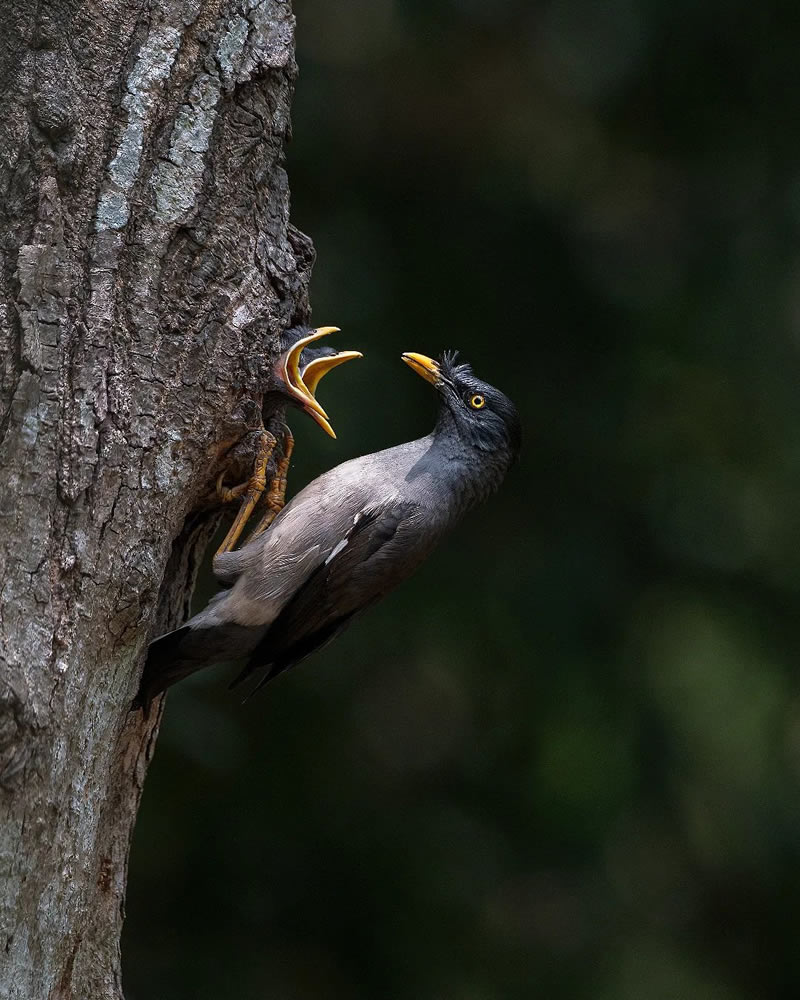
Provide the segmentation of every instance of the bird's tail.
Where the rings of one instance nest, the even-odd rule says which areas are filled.
[[[140,686],[132,708],[142,708],[146,714],[153,699],[169,687],[207,665],[246,656],[260,637],[260,631],[231,623],[207,626],[194,619],[183,626],[154,640],[150,644]]]
[[[193,668],[191,660],[187,661],[182,654],[181,648],[191,635],[191,629],[187,624],[176,630],[161,636],[149,644],[146,662],[133,708],[143,707],[147,711],[153,698],[174,683],[191,673]]]

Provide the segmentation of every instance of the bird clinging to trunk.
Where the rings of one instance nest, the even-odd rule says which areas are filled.
[[[219,551],[214,560],[214,573],[227,588],[215,596],[204,610],[180,628],[151,642],[137,702],[147,707],[152,698],[173,683],[207,665],[224,660],[246,661],[234,684],[259,672],[259,687],[335,637],[356,616],[413,573],[447,531],[466,512],[498,488],[521,448],[521,426],[515,406],[502,392],[477,378],[468,364],[457,364],[456,354],[445,354],[439,362],[410,352],[402,359],[439,391],[440,407],[434,431],[426,437],[343,463],[311,482],[282,510],[269,528],[236,551]]]

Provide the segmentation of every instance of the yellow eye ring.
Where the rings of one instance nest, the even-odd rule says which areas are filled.
[[[476,394],[471,397],[469,401],[470,405],[473,409],[480,409],[484,407],[486,402],[484,397],[480,394]]]

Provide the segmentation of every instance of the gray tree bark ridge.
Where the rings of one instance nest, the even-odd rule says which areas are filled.
[[[28,1000],[122,997],[119,949],[129,842],[161,712],[129,713],[148,635],[175,625],[185,613],[198,561],[215,523],[207,499],[228,452],[242,433],[247,401],[257,401],[281,331],[308,319],[307,287],[314,252],[309,241],[289,224],[289,190],[283,163],[294,77],[294,20],[289,2],[276,0],[17,0],[0,8],[0,336],[0,996]]]

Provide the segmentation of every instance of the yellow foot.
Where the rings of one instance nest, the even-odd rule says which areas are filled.
[[[284,454],[279,464],[266,498],[267,510],[259,523],[254,530],[251,537],[256,537],[266,530],[285,505],[285,496],[287,485],[287,475],[294,444],[294,437],[287,426],[284,438]]]
[[[243,497],[240,508],[225,538],[217,551],[216,556],[232,550],[236,544],[250,517],[266,488],[266,470],[276,443],[276,438],[270,432],[263,430],[260,437],[253,473],[249,480],[233,488],[228,488],[223,485],[224,472],[220,474],[217,483],[217,496],[224,504]]]

